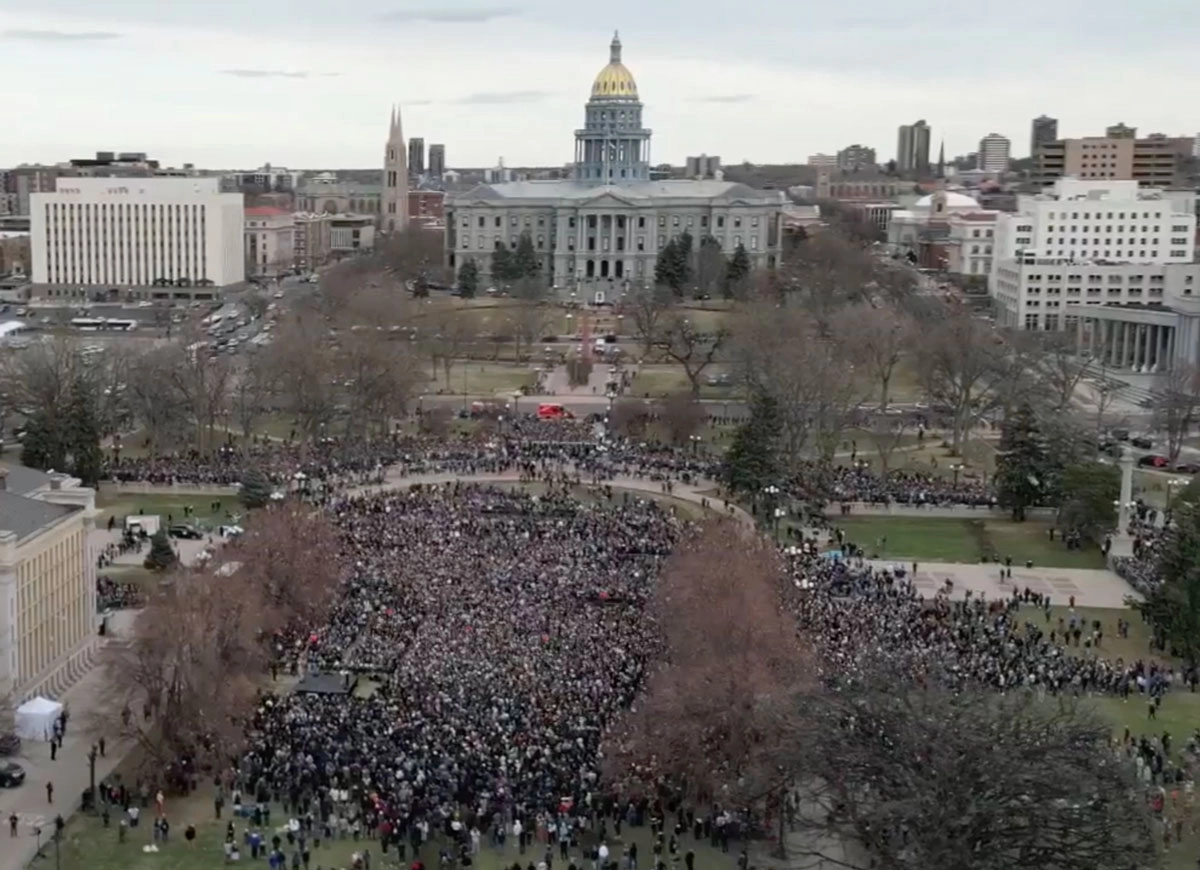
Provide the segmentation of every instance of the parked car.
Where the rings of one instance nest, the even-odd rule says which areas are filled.
[[[1174,468],[1175,471],[1188,474],[1195,474],[1200,473],[1200,463],[1189,463],[1185,462],[1176,464]]]
[[[1139,458],[1137,464],[1140,467],[1145,467],[1161,469],[1168,467],[1169,463],[1166,457],[1159,455],[1146,455]]]
[[[18,787],[24,783],[26,774],[24,768],[13,762],[6,761],[0,763],[0,787],[7,788]]]
[[[169,527],[168,531],[168,535],[174,538],[196,540],[202,539],[204,535],[201,531],[192,526],[185,524],[176,524]]]
[[[1130,444],[1138,449],[1149,450],[1153,448],[1153,443],[1152,439],[1142,436],[1141,436],[1130,439]]]

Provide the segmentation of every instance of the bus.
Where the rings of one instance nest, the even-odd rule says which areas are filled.
[[[131,331],[137,327],[137,321],[130,319],[104,318],[88,318],[80,317],[71,319],[70,325],[84,332],[101,331]]]

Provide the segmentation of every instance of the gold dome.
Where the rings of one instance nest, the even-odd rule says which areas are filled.
[[[591,93],[591,98],[614,98],[637,99],[638,95],[636,82],[632,74],[621,61],[621,45],[618,34],[614,34],[610,49],[610,62],[599,72],[594,81]]]

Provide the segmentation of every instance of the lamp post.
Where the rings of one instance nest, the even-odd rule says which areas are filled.
[[[97,810],[98,801],[96,790],[96,772],[97,748],[95,744],[93,744],[87,756],[89,768],[89,783],[91,806],[94,814]]]
[[[764,517],[764,523],[769,527],[773,524],[775,517],[776,498],[778,497],[780,490],[776,485],[772,484],[764,487],[763,492],[767,499],[767,508]]]
[[[698,455],[698,448],[701,440],[701,436],[697,434],[693,434],[688,437],[691,443],[693,456]]]
[[[957,487],[960,473],[965,467],[964,463],[960,462],[952,463],[950,467],[953,472],[953,483],[954,487]]]
[[[1167,479],[1166,486],[1166,498],[1164,516],[1164,527],[1170,524],[1173,509],[1172,490],[1175,487],[1185,486],[1189,483],[1189,479],[1179,478]]]

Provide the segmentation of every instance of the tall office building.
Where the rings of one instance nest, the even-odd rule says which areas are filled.
[[[428,161],[428,175],[435,177],[440,178],[446,170],[445,155],[445,144],[434,143],[429,146]]]
[[[1108,128],[1108,132],[1120,134],[1114,136],[1061,139],[1041,144],[1035,153],[1034,181],[1044,187],[1052,185],[1059,178],[1134,180],[1144,187],[1175,189],[1190,187],[1188,164],[1195,144],[1192,137],[1170,137],[1157,133],[1138,138],[1127,135],[1134,129],[1119,125]]]
[[[424,139],[420,137],[412,137],[408,143],[408,171],[412,177],[417,178],[425,174],[425,148]]]
[[[1035,157],[1039,148],[1058,139],[1058,120],[1043,114],[1031,121],[1030,155]]]
[[[1009,166],[1011,147],[1011,143],[1009,139],[997,133],[991,133],[981,139],[978,155],[978,168],[988,172],[1006,172]]]
[[[54,192],[31,194],[31,247],[33,282],[41,285],[69,287],[73,294],[83,288],[223,287],[244,281],[243,194],[220,192],[218,177],[200,178],[58,178]]]
[[[922,119],[910,125],[901,125],[899,129],[896,161],[898,170],[902,172],[914,172],[918,174],[927,174],[929,169],[931,130],[926,121]]]

